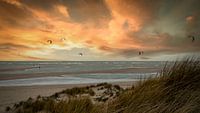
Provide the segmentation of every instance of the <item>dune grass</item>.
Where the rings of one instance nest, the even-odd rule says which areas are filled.
[[[38,99],[34,102],[30,99],[18,106],[19,108],[14,110],[15,113],[59,113],[200,113],[200,63],[199,59],[192,58],[185,60],[172,63],[167,63],[162,71],[159,76],[144,81],[140,81],[137,85],[127,90],[124,90],[119,96],[114,99],[101,104],[93,104],[89,98],[73,98],[68,101],[64,101],[56,102],[53,98],[43,99]],[[63,92],[71,94],[71,95],[85,92],[83,89],[85,88],[80,89],[76,88],[71,90],[64,90]],[[90,92],[86,87],[86,92]],[[106,87],[110,87],[108,84]],[[114,86],[118,88],[118,86]]]
[[[160,76],[144,81],[139,84],[134,89],[130,90],[127,91],[120,95],[117,99],[110,103],[108,104],[110,104],[108,112],[111,113],[115,112],[130,113],[185,113],[196,113],[200,112],[200,61],[197,59],[186,59],[188,60],[174,62],[174,64],[168,63],[162,71]]]
[[[54,98],[58,97],[58,95],[63,93],[66,94],[71,95],[69,96],[74,96],[80,94],[89,94],[91,96],[95,95],[95,92],[88,87],[75,87],[71,89],[67,89],[60,92],[56,93],[50,97],[56,97]]]
[[[93,107],[93,105],[90,100],[91,99],[85,98],[70,99],[68,102],[64,101],[57,102],[54,100],[50,98],[49,98],[45,100],[37,100],[33,102],[29,102],[27,101],[22,104],[23,105],[19,107],[15,110],[12,112],[21,113],[88,113],[88,112],[90,113]]]

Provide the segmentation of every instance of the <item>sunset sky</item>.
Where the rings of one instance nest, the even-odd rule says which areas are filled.
[[[189,55],[200,55],[200,0],[0,0],[0,60],[6,61],[15,60],[61,60],[72,61],[111,60],[168,60],[182,56]],[[193,42],[189,35],[194,36],[195,40]],[[145,54],[139,55],[139,51],[143,51]],[[83,53],[82,57],[79,53]]]

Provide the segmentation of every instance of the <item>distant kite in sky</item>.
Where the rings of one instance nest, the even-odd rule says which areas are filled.
[[[144,52],[143,51],[139,51],[139,55],[142,55]]]
[[[50,44],[52,44],[52,40],[48,40],[46,41]]]
[[[192,43],[193,42],[195,41],[195,37],[191,35],[190,35],[187,37],[192,39]]]
[[[83,53],[79,53],[79,56],[83,56]]]

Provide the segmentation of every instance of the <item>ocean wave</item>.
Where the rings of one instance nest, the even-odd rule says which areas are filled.
[[[53,85],[70,84],[83,84],[94,83],[111,82],[121,82],[134,81],[138,81],[138,79],[96,79],[88,78],[72,77],[39,77],[41,78],[36,78],[22,79],[10,80],[0,81],[0,86],[25,86],[42,85]]]

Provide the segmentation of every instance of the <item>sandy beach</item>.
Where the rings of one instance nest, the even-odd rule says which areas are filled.
[[[139,80],[145,79],[149,77],[154,76],[159,72],[162,66],[162,62],[123,62],[125,61],[119,62],[115,61],[109,62],[104,61],[102,62],[53,62],[48,61],[46,62],[0,62],[0,78],[0,113],[4,113],[4,111],[7,106],[11,106],[18,102],[27,100],[30,97],[35,99],[38,95],[43,96],[49,96],[57,92],[59,92],[65,89],[76,87],[81,87],[99,83],[107,82],[108,83],[120,85],[122,88],[130,87]]]
[[[69,84],[67,85],[51,85],[33,86],[10,86],[0,87],[0,113],[4,113],[5,107],[7,106],[11,106],[15,103],[19,102],[23,100],[27,100],[30,97],[35,98],[39,95],[44,96],[49,96],[55,93],[63,90],[69,88],[77,87],[81,87],[91,85],[93,84]],[[131,82],[116,82],[111,84],[117,84],[124,88],[129,87],[130,87],[135,83]]]

